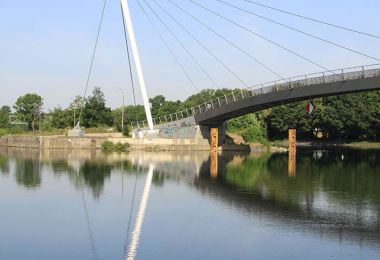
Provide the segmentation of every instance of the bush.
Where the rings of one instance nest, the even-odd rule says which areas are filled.
[[[259,125],[252,125],[246,129],[241,131],[241,134],[245,141],[250,143],[257,142],[266,145],[268,145],[268,142],[266,133],[264,128],[263,128]]]
[[[102,144],[102,150],[108,152],[114,152],[112,151],[120,152],[124,152],[130,147],[129,144],[123,144],[119,142],[120,143],[115,144],[109,141],[107,141]]]
[[[7,129],[7,132],[10,134],[16,134],[14,135],[26,133],[28,132],[28,127],[25,125],[17,125],[19,126],[14,126],[10,128]]]
[[[113,151],[114,149],[114,144],[112,142],[108,141],[107,141],[103,143],[101,147],[103,151]]]
[[[7,130],[3,129],[0,129],[0,137],[1,137],[8,134]]]
[[[132,130],[130,126],[125,126],[123,132],[123,136],[130,136],[130,134]]]
[[[118,152],[125,152],[129,146],[128,144],[121,144],[120,142],[114,145],[114,150]]]

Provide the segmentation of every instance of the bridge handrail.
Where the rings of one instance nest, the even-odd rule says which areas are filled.
[[[231,91],[230,93],[199,105],[185,110],[153,119],[155,125],[168,123],[177,121],[200,114],[209,110],[224,106],[230,103],[260,95],[269,93],[318,84],[326,83],[343,82],[341,81],[363,78],[380,77],[380,64],[372,64],[363,66],[351,67],[328,71],[313,73],[297,76],[287,78],[253,85],[247,88]],[[142,121],[131,123],[132,128],[143,128],[148,125],[146,120]]]

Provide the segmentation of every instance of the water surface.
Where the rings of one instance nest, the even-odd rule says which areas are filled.
[[[210,163],[209,154],[204,152],[154,153],[132,152],[128,154],[104,154],[99,151],[43,151],[20,149],[0,149],[0,259],[238,259],[380,259],[380,151],[354,151],[314,150],[297,152],[296,173],[288,171],[288,154],[222,154],[216,162]]]

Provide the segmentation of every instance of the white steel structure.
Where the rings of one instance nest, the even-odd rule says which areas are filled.
[[[122,12],[124,17],[125,25],[130,41],[133,56],[138,78],[140,88],[143,99],[144,106],[147,119],[148,125],[151,131],[153,131],[154,127],[153,121],[150,108],[149,100],[147,94],[145,82],[143,74],[142,69],[139,53],[137,45],[134,31],[132,21],[128,4],[128,0],[121,0]]]

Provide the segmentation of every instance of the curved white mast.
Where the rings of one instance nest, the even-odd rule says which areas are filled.
[[[140,58],[137,45],[134,31],[131,17],[127,0],[121,0],[122,12],[124,17],[125,25],[130,41],[133,56],[138,78],[144,105],[146,115],[149,128],[153,130],[154,126],[150,108],[149,100],[147,94],[145,82],[143,74],[142,69]]]

